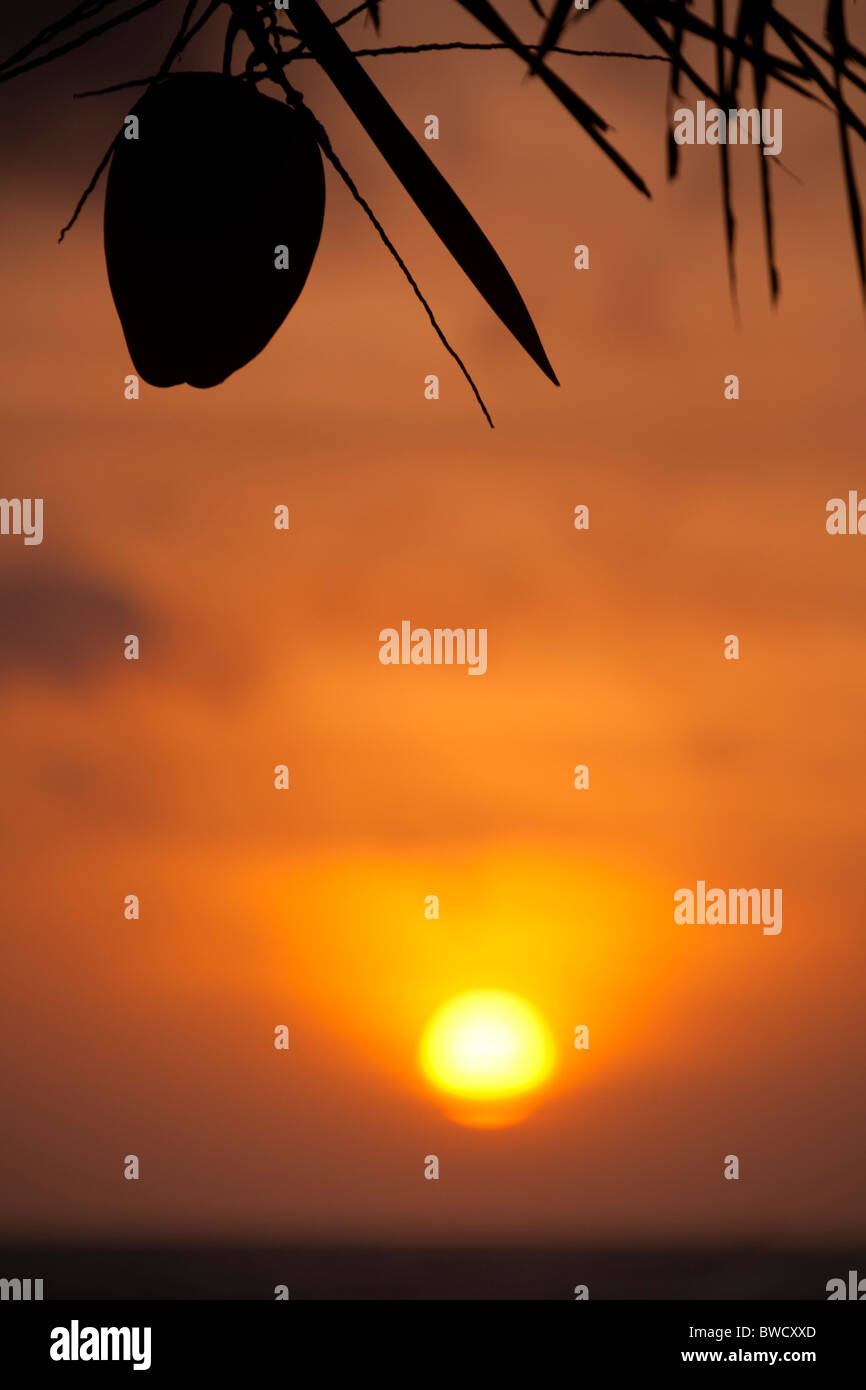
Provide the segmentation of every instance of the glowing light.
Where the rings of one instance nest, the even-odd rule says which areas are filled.
[[[496,990],[478,990],[459,995],[442,1006],[429,1022],[422,1039],[420,1053],[422,1067],[429,1080],[440,1089],[460,1097],[495,1100],[507,1098],[541,1085],[552,1071],[555,1057],[552,1037],[544,1019],[528,1001],[512,993]]]

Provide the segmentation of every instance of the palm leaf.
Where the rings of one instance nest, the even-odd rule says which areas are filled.
[[[569,16],[573,11],[573,0],[557,0],[541,39],[535,59],[535,65],[541,64],[549,51],[555,46],[562,34]]]
[[[292,0],[292,20],[295,28],[440,239],[499,318],[546,375],[557,385],[557,379],[525,304],[506,267],[464,204],[370,79],[315,0]]]
[[[795,79],[809,79],[804,65],[771,54],[764,48],[756,53],[741,33],[719,34],[714,27],[690,11],[682,8],[679,0],[653,0],[651,5],[629,3],[629,0],[619,0],[621,4],[654,39],[661,48],[674,58],[673,44],[660,29],[650,30],[650,22],[668,22],[675,25],[679,23],[686,32],[715,44],[721,43],[728,51],[738,55],[750,64],[760,61],[767,75],[809,99],[815,99],[813,95]],[[763,0],[744,0],[751,14]]]
[[[849,204],[849,208],[861,287],[861,293],[866,283],[866,259],[864,255],[863,222],[858,190],[851,152],[849,130],[843,114],[844,102],[842,95],[841,84],[847,53],[847,38],[842,0],[828,0],[826,31],[833,49],[835,86],[838,102],[838,118],[840,143]]]
[[[672,41],[673,49],[670,79],[670,89],[671,97],[679,97],[681,92],[682,54],[684,35],[684,17],[686,7],[692,0],[678,0],[678,10],[674,24]],[[674,138],[673,129],[669,126],[667,151],[668,155],[668,178],[674,179],[678,171],[680,147]]]
[[[722,97],[696,70],[684,57],[681,42],[678,46],[673,39],[669,38],[642,0],[621,0],[622,5],[659,47],[677,61],[680,68],[703,95],[719,105]],[[689,16],[680,8],[677,12],[683,27],[688,27],[687,22]],[[715,41],[715,32],[711,27],[708,35]]]
[[[649,197],[649,190],[641,177],[616,149],[599,132],[608,129],[608,123],[585,102],[554,72],[542,64],[537,69],[537,74],[548,88],[575,118],[586,132],[639,191]],[[520,57],[531,71],[535,69],[535,53],[519,39],[487,0],[456,0],[459,4],[511,50]]]
[[[729,149],[726,141],[719,144],[720,169],[729,280],[732,297],[736,300],[736,268],[734,254],[734,246],[736,225],[732,207]],[[728,107],[728,97],[732,95],[729,91],[726,77],[725,50],[723,43],[718,42],[716,46],[716,81],[723,100],[723,106]],[[725,31],[724,0],[714,0],[714,17],[718,34],[721,38]]]
[[[775,258],[775,233],[770,180],[771,176],[770,161],[764,157],[762,149],[758,146],[755,153],[759,164],[766,252],[771,298],[775,302],[779,293],[779,276]],[[762,59],[766,50],[765,29],[770,0],[753,0],[751,11],[751,33],[756,56],[753,66],[753,76],[756,104],[759,110],[764,106],[767,79],[765,65]]]

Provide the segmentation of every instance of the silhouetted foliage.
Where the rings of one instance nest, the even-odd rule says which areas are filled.
[[[445,337],[411,273],[333,149],[329,137],[287,75],[298,60],[315,61],[331,79],[433,229],[504,324],[551,380],[557,381],[526,306],[504,265],[472,216],[357,59],[460,48],[510,51],[571,115],[583,131],[640,193],[649,193],[643,179],[610,140],[608,123],[549,63],[556,56],[601,56],[670,63],[670,92],[679,98],[686,80],[707,100],[724,109],[741,105],[743,73],[750,71],[755,105],[766,106],[768,84],[774,82],[835,112],[861,291],[866,285],[862,217],[851,146],[852,137],[866,138],[866,126],[846,99],[844,85],[866,92],[866,57],[848,38],[845,0],[826,0],[821,36],[806,32],[769,0],[711,0],[711,19],[696,14],[691,0],[593,0],[590,11],[576,11],[571,0],[526,0],[527,20],[542,21],[534,43],[523,40],[489,0],[453,0],[492,36],[493,43],[436,43],[350,50],[338,31],[355,19],[367,20],[380,32],[383,0],[365,0],[337,19],[329,19],[316,0],[291,0],[290,14],[275,9],[272,0],[187,0],[176,36],[157,75],[100,89],[146,86],[141,110],[160,111],[157,88],[180,90],[170,72],[173,63],[204,25],[221,14],[226,25],[223,79],[242,89],[267,81],[280,88],[287,107],[297,118],[291,129],[317,144],[364,210],[424,306],[439,337],[459,365],[489,418],[471,376]],[[150,365],[150,379],[193,380],[179,358],[160,369],[158,335],[147,337],[144,290],[138,296],[119,247],[120,199],[135,201],[134,180],[123,180],[122,168],[132,168],[117,139],[102,161],[67,226],[71,226],[105,166],[112,160],[106,228],[112,288],[134,359],[143,352]],[[120,0],[83,0],[0,64],[0,83],[60,57],[169,0],[145,0],[124,9]],[[614,53],[560,47],[560,40],[604,4],[624,10],[651,45],[651,52]],[[269,314],[257,292],[251,296],[245,346],[235,366],[217,352],[209,370],[194,374],[202,386],[221,379],[258,351],[252,319],[259,314],[264,344],[290,308],[306,278],[303,253],[297,283],[283,286]],[[758,147],[768,270],[774,300],[780,287],[775,258],[770,164]],[[725,236],[733,291],[735,228],[726,145],[719,148]],[[238,205],[235,232],[245,215],[261,223],[267,198],[262,192]],[[243,73],[231,78],[235,48],[241,39],[249,46]],[[170,259],[165,245],[147,270],[151,287]],[[675,178],[679,169],[679,150],[668,131],[668,175]],[[707,76],[692,61],[694,49],[712,54],[712,76]],[[160,169],[150,168],[147,198],[159,197]],[[239,312],[236,295],[223,297],[225,312]],[[194,314],[195,291],[190,292],[182,313]],[[187,319],[182,341],[189,345],[196,336]],[[273,155],[283,135],[267,142]],[[203,210],[208,192],[199,184]]]

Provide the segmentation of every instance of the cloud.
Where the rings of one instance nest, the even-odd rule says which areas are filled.
[[[120,658],[122,638],[128,633],[141,631],[145,615],[136,601],[104,581],[87,578],[67,568],[57,567],[46,573],[27,572],[22,569],[0,575],[0,681],[8,683],[22,676],[34,676],[42,680],[62,682],[88,679],[109,661]]]

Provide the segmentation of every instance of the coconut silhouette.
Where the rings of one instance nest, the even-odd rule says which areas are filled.
[[[149,384],[166,388],[183,382],[202,389],[214,386],[257,356],[280,326],[303,290],[320,240],[325,206],[324,170],[315,136],[305,115],[260,94],[243,80],[216,73],[173,75],[155,84],[132,110],[138,124],[128,121],[114,148],[106,187],[104,237],[109,284],[136,372]]]

